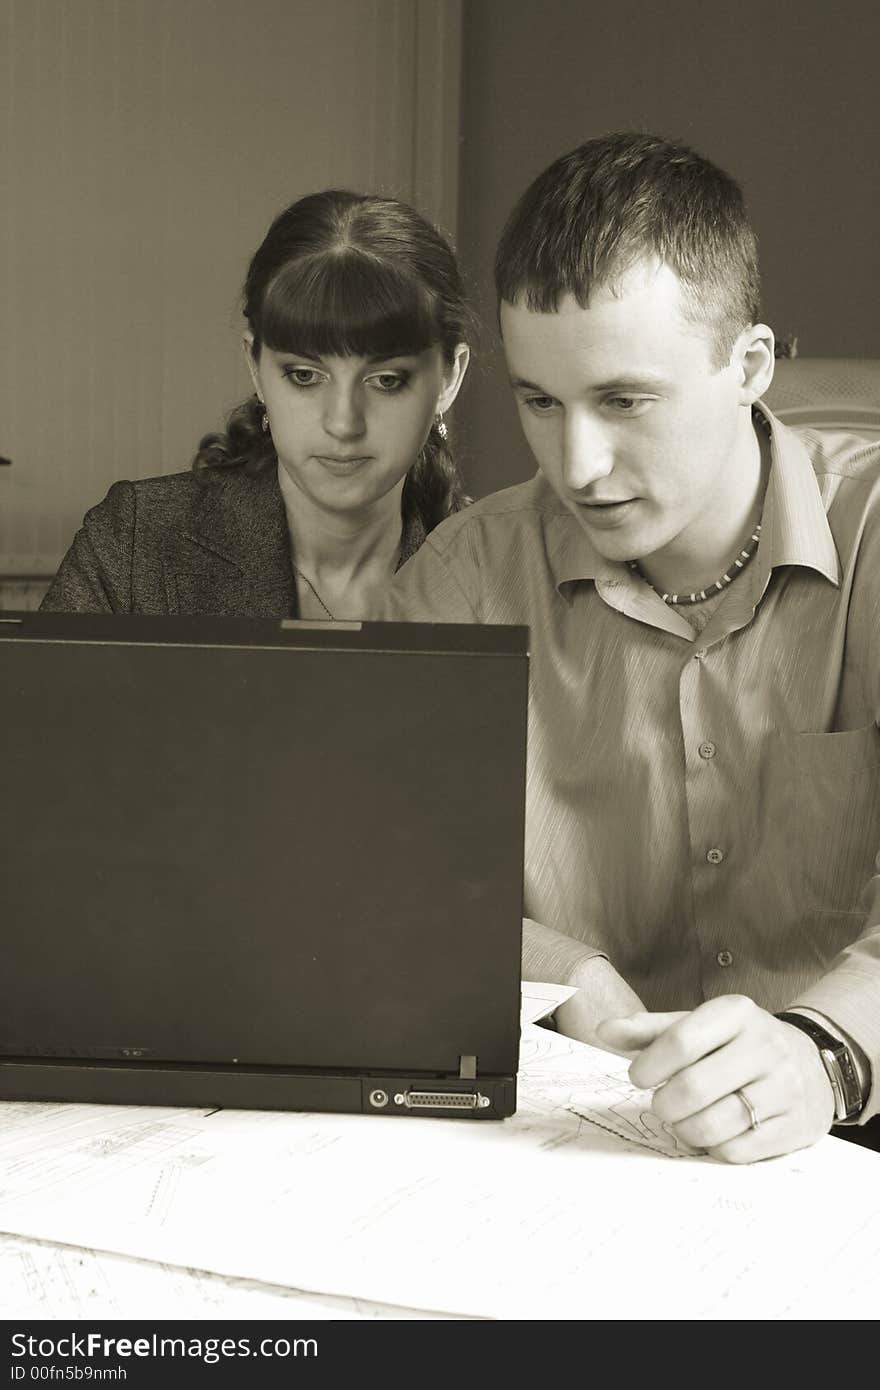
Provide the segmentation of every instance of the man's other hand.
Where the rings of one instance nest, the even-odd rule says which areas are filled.
[[[555,1011],[556,1024],[560,1032],[577,1040],[610,1050],[619,1050],[611,1043],[599,1040],[596,1034],[597,1025],[606,1019],[617,1019],[644,1009],[643,1003],[605,957],[597,955],[579,963],[571,971],[566,983],[576,987],[576,993]]]

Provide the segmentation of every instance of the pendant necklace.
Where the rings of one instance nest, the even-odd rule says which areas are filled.
[[[292,567],[297,575],[303,580],[327,616],[332,621],[336,621],[335,617],[326,604],[315,586],[305,573],[291,560]]]

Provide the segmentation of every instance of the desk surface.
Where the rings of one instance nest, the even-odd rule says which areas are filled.
[[[0,1104],[0,1272],[16,1317],[369,1318],[640,1319],[874,1319],[880,1290],[880,1188],[876,1154],[829,1137],[806,1151],[748,1167],[728,1166],[681,1149],[649,1110],[650,1097],[630,1087],[624,1061],[524,1021],[518,1112],[503,1122],[36,1104]]]

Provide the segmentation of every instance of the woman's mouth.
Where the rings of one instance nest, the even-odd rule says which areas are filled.
[[[347,475],[355,472],[369,462],[372,456],[364,455],[317,455],[317,460],[331,472],[341,475]]]

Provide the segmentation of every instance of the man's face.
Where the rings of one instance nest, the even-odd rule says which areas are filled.
[[[507,362],[523,428],[538,463],[555,491],[577,516],[597,551],[609,560],[643,559],[663,554],[682,559],[705,548],[707,529],[727,523],[736,492],[734,457],[741,406],[742,368],[736,354],[720,371],[714,366],[709,328],[686,321],[680,279],[666,265],[644,262],[629,270],[614,290],[597,288],[585,309],[567,295],[554,313],[534,312],[519,304],[501,304],[501,327]]]

